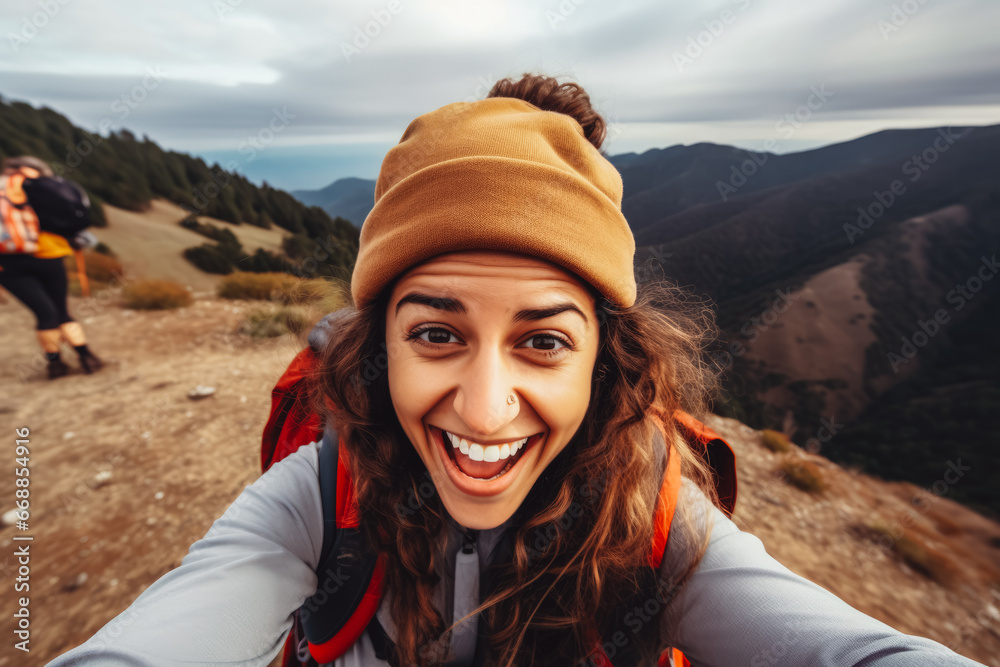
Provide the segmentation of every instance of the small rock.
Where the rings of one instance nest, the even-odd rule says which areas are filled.
[[[18,510],[9,510],[3,514],[0,518],[0,522],[2,522],[3,526],[11,526],[15,524],[17,520]]]
[[[215,388],[210,386],[204,386],[198,385],[197,387],[189,392],[187,396],[193,400],[197,400],[212,396],[215,392]]]
[[[79,540],[81,544],[82,543],[86,543],[88,541],[89,537],[85,535],[83,536],[81,536]]]
[[[71,431],[68,431],[63,434],[63,440],[67,440],[72,439],[75,435],[75,433]]]
[[[109,585],[109,586],[113,587],[117,586],[119,582],[117,578],[115,578],[110,580]]]
[[[247,400],[246,396],[241,396],[240,398],[240,402],[242,403],[246,403],[247,401]]]
[[[141,434],[142,438],[147,440],[151,438],[151,432],[147,431]]]
[[[156,517],[148,517],[146,521],[147,526],[148,525],[154,525],[157,521]]]
[[[94,489],[99,488],[110,482],[112,475],[111,471],[106,470],[97,473],[92,480]]]
[[[80,574],[71,581],[64,585],[63,590],[69,592],[75,591],[81,587],[86,583],[88,577],[85,572],[81,572]]]
[[[189,418],[193,417],[195,413],[192,411],[190,410],[185,413],[185,417]]]
[[[164,496],[164,492],[160,491],[154,495],[154,499],[159,500],[161,500]]]

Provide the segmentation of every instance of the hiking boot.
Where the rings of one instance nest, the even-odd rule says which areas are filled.
[[[61,359],[56,359],[48,361],[48,378],[51,380],[64,376],[68,374],[69,368]]]
[[[104,363],[90,351],[88,350],[80,353],[79,356],[80,365],[87,374],[93,373],[101,369],[104,365]]]

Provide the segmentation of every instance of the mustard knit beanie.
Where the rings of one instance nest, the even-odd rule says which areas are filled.
[[[521,99],[494,96],[480,101],[450,104],[416,118],[408,126],[398,144],[385,155],[376,185],[374,206],[364,222],[351,287],[356,307],[362,308],[375,301],[383,289],[411,267],[442,253],[466,250],[506,251],[535,256],[572,271],[621,308],[633,305],[636,295],[633,262],[635,247],[633,235],[621,211],[622,185],[621,175],[587,139],[579,122],[569,115],[541,109]]]

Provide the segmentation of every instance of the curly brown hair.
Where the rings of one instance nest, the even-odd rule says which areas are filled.
[[[597,640],[620,626],[622,603],[650,597],[649,582],[635,575],[645,566],[653,536],[653,516],[663,473],[653,448],[655,417],[662,421],[681,463],[682,475],[692,480],[718,505],[710,470],[680,435],[671,416],[679,408],[695,416],[703,416],[718,379],[703,353],[718,334],[712,308],[666,281],[643,281],[632,306],[620,309],[592,290],[601,327],[590,400],[583,423],[566,448],[548,467],[512,518],[513,555],[509,561],[490,565],[497,588],[473,613],[482,613],[491,632],[486,641],[490,664],[574,664],[594,655]],[[431,665],[446,658],[434,647],[447,646],[448,628],[434,604],[434,592],[440,578],[434,559],[446,532],[446,512],[422,462],[399,423],[391,398],[385,364],[385,316],[394,281],[366,308],[345,307],[323,351],[312,388],[315,409],[341,434],[355,487],[361,525],[369,549],[385,557],[384,584],[396,633],[395,660],[399,665]],[[493,88],[539,104],[579,110],[586,96],[563,86],[552,88],[551,78],[539,77]],[[664,648],[657,620],[636,636],[634,653],[648,663]],[[691,540],[683,571],[668,573],[673,591],[680,589],[708,546],[708,533],[703,540]],[[690,499],[681,493],[674,520],[691,523]],[[603,136],[603,119],[597,118],[584,131]]]

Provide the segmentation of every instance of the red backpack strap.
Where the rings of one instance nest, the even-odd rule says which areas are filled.
[[[654,533],[653,542],[649,558],[649,563],[652,568],[658,570],[661,564],[668,540],[673,517],[677,504],[681,482],[681,471],[680,458],[677,454],[676,450],[668,438],[663,423],[654,415],[654,421],[660,430],[667,445],[667,465],[659,493],[654,519]]]
[[[712,470],[718,496],[724,512],[730,517],[735,509],[737,494],[737,478],[734,452],[731,446],[716,432],[684,411],[678,410],[672,415],[683,437],[706,461]]]
[[[262,435],[261,458],[262,471],[266,471],[274,463],[284,458],[306,444],[317,441],[321,438],[323,430],[320,418],[309,409],[306,378],[315,370],[318,360],[310,347],[306,347],[297,354],[279,379],[272,392],[272,405],[270,414]]]
[[[360,637],[376,614],[381,601],[384,572],[384,559],[368,552],[359,526],[357,504],[347,461],[347,453],[336,432],[329,430],[323,435],[319,453],[319,480],[324,519],[323,545],[317,569],[317,590],[303,605],[299,611],[310,654],[320,664],[332,662],[345,653]]]

